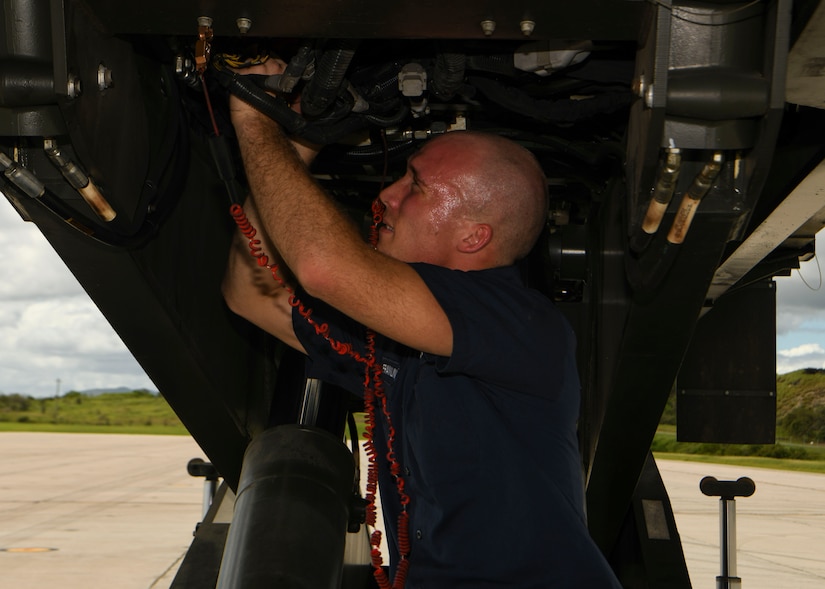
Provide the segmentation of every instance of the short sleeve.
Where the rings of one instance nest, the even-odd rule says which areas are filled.
[[[413,268],[421,275],[449,318],[453,331],[453,354],[448,358],[438,358],[437,365],[440,373],[461,373],[509,389],[533,395],[554,397],[567,387],[579,385],[565,380],[573,378],[575,339],[568,322],[546,296],[524,286],[515,266],[477,272],[465,272],[416,263]],[[546,374],[558,375],[554,382],[547,383]]]

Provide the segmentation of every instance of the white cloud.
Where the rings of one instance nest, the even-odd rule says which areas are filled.
[[[0,392],[45,396],[54,395],[58,388],[62,391],[125,386],[157,390],[111,327],[33,223],[24,223],[12,208],[0,198],[0,277]]]
[[[825,349],[820,343],[806,343],[787,349],[777,351],[777,373],[782,374],[805,368],[825,368]]]
[[[825,350],[817,343],[808,343],[786,350],[781,350],[777,353],[784,358],[794,358],[803,356],[820,355],[825,355]]]

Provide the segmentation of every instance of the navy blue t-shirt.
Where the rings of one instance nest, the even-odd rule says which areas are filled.
[[[527,588],[619,588],[618,582],[586,530],[582,478],[576,433],[579,404],[579,383],[575,361],[575,337],[568,323],[546,297],[524,286],[515,267],[465,272],[423,264],[413,264],[448,316],[453,330],[453,354],[448,358],[421,353],[379,336],[377,340],[377,359],[383,367],[385,388],[397,436],[396,451],[411,500],[409,507],[412,545],[407,587],[433,589],[512,587]],[[334,351],[297,312],[293,316],[294,330],[310,356],[308,374],[363,395],[364,366]],[[302,295],[315,320],[329,323],[332,337],[364,350],[364,328],[325,304]],[[396,557],[395,523],[400,509],[397,492],[384,464],[379,464],[380,488],[392,563]],[[379,457],[385,456],[381,431],[375,441]]]

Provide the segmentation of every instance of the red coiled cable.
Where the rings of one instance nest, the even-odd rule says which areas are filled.
[[[381,532],[375,529],[370,536],[371,556],[374,577],[381,589],[403,589],[409,569],[410,544],[409,539],[409,515],[407,508],[411,499],[406,492],[400,464],[394,452],[396,436],[383,386],[382,368],[376,360],[375,331],[367,330],[365,356],[352,349],[350,344],[337,341],[329,335],[329,324],[317,323],[312,317],[312,310],[305,307],[282,278],[277,264],[270,264],[269,259],[261,246],[261,240],[256,238],[258,232],[249,220],[240,204],[231,204],[230,213],[243,235],[249,240],[248,245],[251,255],[256,259],[259,266],[267,268],[277,283],[289,293],[289,303],[339,355],[347,355],[365,366],[364,397],[366,414],[365,439],[365,452],[368,458],[367,480],[365,498],[367,502],[366,524],[374,528],[377,522],[376,495],[378,489],[377,454],[374,444],[373,435],[377,417],[378,404],[385,419],[387,434],[387,458],[391,475],[395,483],[401,508],[397,523],[399,560],[392,584],[383,568],[383,560],[380,550]],[[378,198],[372,204],[373,222],[368,241],[374,248],[377,244],[378,228],[383,219],[384,206]]]

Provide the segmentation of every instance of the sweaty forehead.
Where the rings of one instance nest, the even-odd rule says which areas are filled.
[[[409,158],[408,167],[416,174],[421,176],[433,173],[441,174],[445,173],[458,174],[470,168],[473,158],[471,153],[472,149],[470,142],[447,136],[442,136],[427,143]]]

